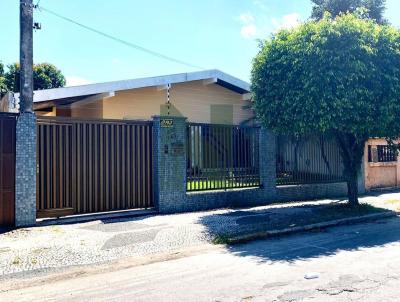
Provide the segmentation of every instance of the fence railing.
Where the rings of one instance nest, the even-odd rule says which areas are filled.
[[[392,162],[397,161],[397,151],[393,148],[387,145],[379,145],[372,147],[374,146],[369,145],[368,148],[368,161],[371,162]]]
[[[276,168],[277,178],[277,185],[290,185],[316,183],[324,183],[344,181],[343,170],[343,165],[339,148],[334,139],[322,136],[314,136],[300,139],[284,136],[277,136]]]
[[[256,187],[260,185],[259,170],[259,129],[251,127],[243,127],[224,125],[202,124],[198,124],[190,123],[187,128],[187,191],[195,191],[227,189],[251,187]]]

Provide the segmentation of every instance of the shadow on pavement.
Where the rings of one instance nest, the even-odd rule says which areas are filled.
[[[255,256],[261,261],[292,261],[332,255],[342,250],[349,251],[380,246],[393,243],[400,242],[400,218],[397,217],[352,225],[348,225],[272,238],[228,246],[228,250],[238,256]],[[314,219],[322,213],[326,217],[321,221],[328,221],[343,218],[341,212],[338,217],[334,216],[338,208],[345,205],[336,203],[328,205],[309,205],[295,206],[288,208],[281,208],[256,210],[238,210],[227,213],[205,216],[200,218],[200,223],[205,227],[207,232],[211,237],[225,239],[240,235],[263,231],[287,228],[321,222]],[[361,211],[360,216],[386,211],[385,209],[377,208],[368,205]]]
[[[13,228],[7,227],[0,227],[0,235],[3,234],[7,233],[13,230]]]
[[[294,261],[333,255],[341,251],[354,251],[362,249],[382,246],[395,243],[400,243],[400,219],[397,217],[389,219],[366,223],[335,227],[318,232],[311,232],[296,234],[284,237],[255,241],[243,244],[229,246],[228,250],[232,253],[238,256],[251,256],[259,258],[260,261]]]

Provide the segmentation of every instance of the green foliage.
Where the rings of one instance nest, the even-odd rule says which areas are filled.
[[[8,90],[14,92],[19,92],[20,90],[20,67],[19,63],[15,63],[7,65],[8,70],[5,73],[5,82]]]
[[[0,60],[0,98],[8,91],[4,75],[4,66],[2,62]]]
[[[400,104],[399,100],[400,86],[400,31],[388,26],[380,26],[372,22],[359,19],[352,15],[343,15],[334,21],[325,19],[319,22],[309,22],[291,31],[282,31],[272,38],[264,42],[261,50],[255,59],[252,72],[252,86],[256,111],[267,127],[282,133],[301,135],[316,132],[336,131],[355,134],[359,138],[368,136],[392,137],[400,133]]]
[[[318,22],[312,21],[292,30],[281,31],[263,43],[261,50],[254,60],[252,74],[252,88],[254,100],[254,108],[258,117],[266,127],[280,134],[303,135],[314,133],[329,133],[336,137],[341,149],[349,185],[353,187],[361,163],[365,141],[370,137],[396,138],[400,133],[400,32],[395,28],[385,25],[380,25],[370,20],[360,19],[348,13],[333,19],[325,18]]]
[[[365,9],[365,17],[373,20],[381,24],[388,22],[384,19],[383,15],[386,8],[386,0],[311,0],[314,4],[312,11],[312,19],[319,20],[323,18],[325,13],[328,12],[333,17],[339,16],[340,14],[351,13],[355,12],[359,9]]]
[[[62,87],[65,86],[66,82],[65,78],[61,72],[61,71],[57,69],[54,65],[47,63],[42,63],[34,66],[34,84],[35,90],[54,88]]]
[[[45,89],[56,88],[65,86],[66,81],[61,71],[57,69],[54,65],[47,63],[43,63],[34,65],[33,70],[34,90],[40,90]],[[5,78],[5,83],[8,90],[15,92],[20,92],[20,65],[17,63],[7,65],[8,69],[4,76]]]

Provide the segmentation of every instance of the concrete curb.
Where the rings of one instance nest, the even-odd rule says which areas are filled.
[[[349,224],[353,224],[381,219],[385,218],[396,217],[398,213],[390,211],[392,212],[386,212],[355,217],[339,219],[326,222],[317,223],[308,225],[278,230],[264,231],[249,233],[228,238],[226,241],[229,244],[235,244],[242,243],[253,240],[266,238],[270,237],[274,237],[308,231],[315,229],[322,229],[334,226],[344,225]]]

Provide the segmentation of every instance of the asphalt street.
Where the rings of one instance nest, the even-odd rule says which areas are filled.
[[[319,232],[313,232],[272,239],[256,241],[234,246],[215,248],[191,256],[118,270],[113,270],[112,265],[102,273],[77,276],[11,291],[1,288],[0,301],[169,301],[398,301],[400,293],[400,217],[350,226],[342,226]]]

